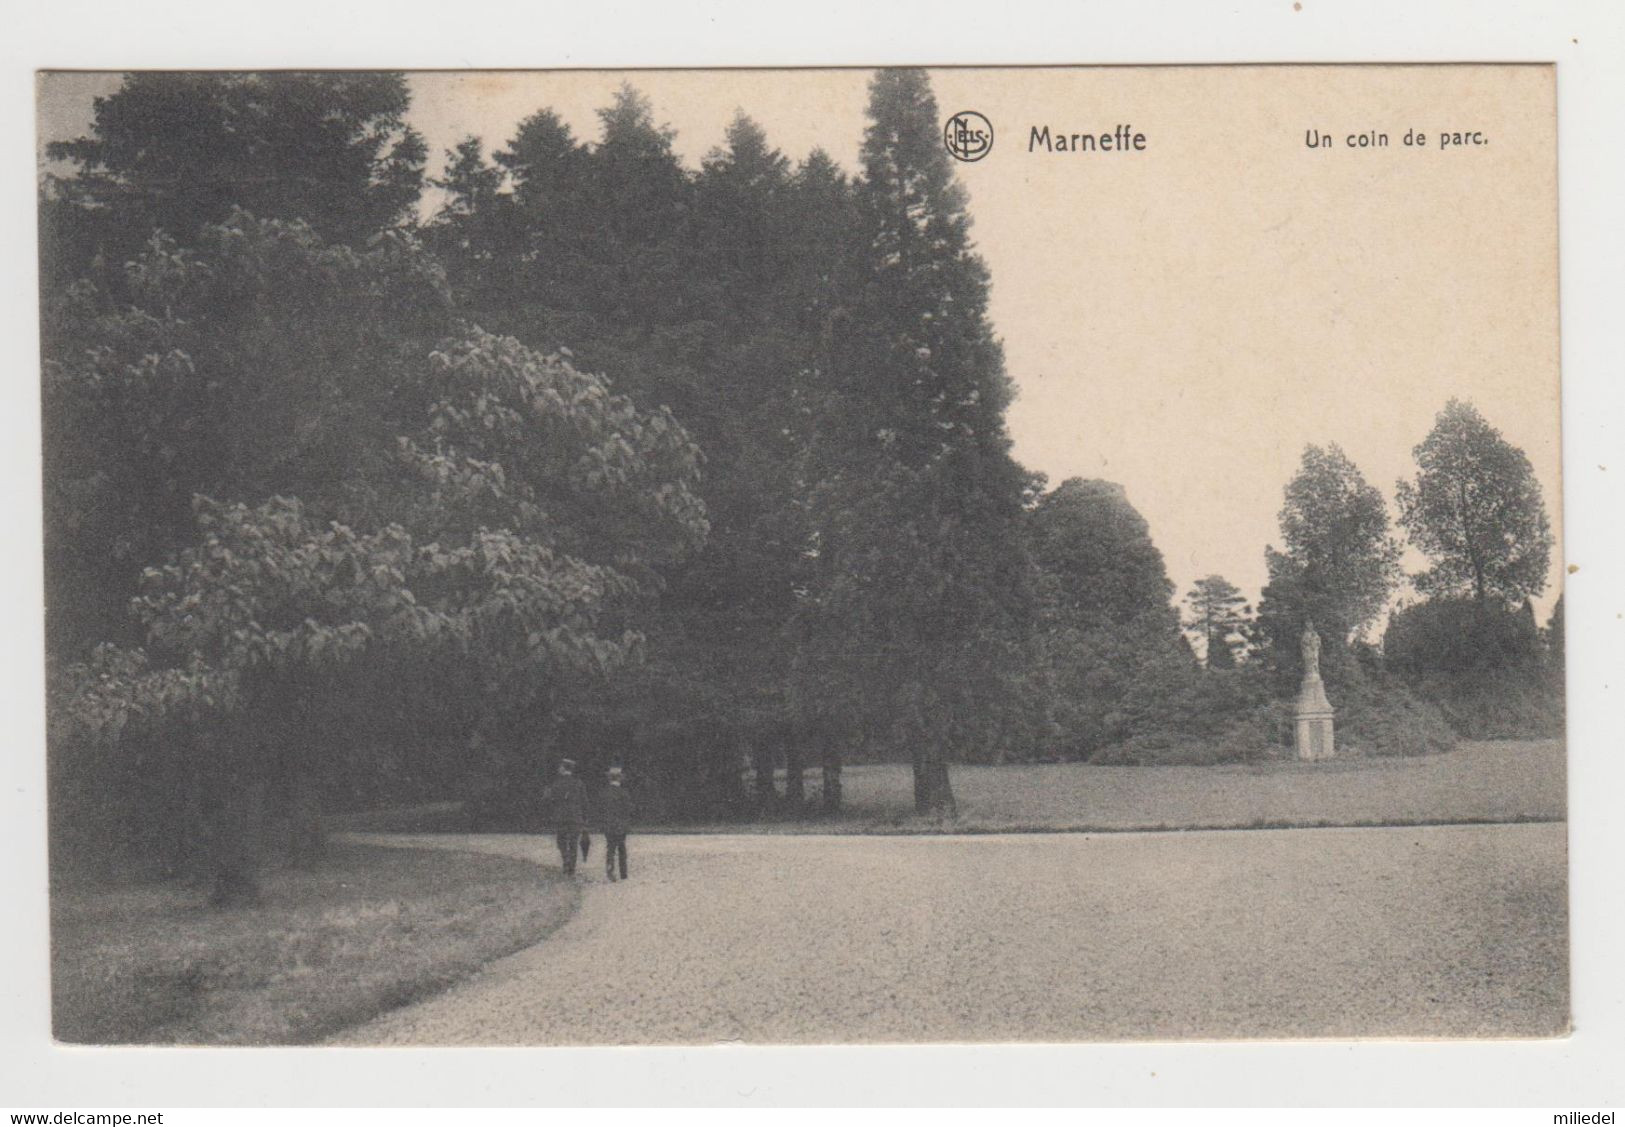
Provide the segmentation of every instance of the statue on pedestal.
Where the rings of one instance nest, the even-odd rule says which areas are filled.
[[[1301,647],[1305,680],[1320,678],[1318,663],[1321,643],[1318,634],[1314,628],[1312,620],[1306,620],[1304,631],[1301,637]]]
[[[1303,677],[1295,709],[1295,748],[1299,759],[1316,760],[1332,758],[1335,752],[1333,724],[1334,711],[1326,695],[1319,668],[1321,642],[1311,620],[1306,620],[1300,643],[1303,662]]]

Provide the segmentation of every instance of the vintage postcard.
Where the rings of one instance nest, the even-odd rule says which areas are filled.
[[[1554,67],[1546,65],[1217,66],[434,72],[41,72],[38,111],[53,1036],[73,1044],[582,1045],[1557,1037],[1570,1029]]]

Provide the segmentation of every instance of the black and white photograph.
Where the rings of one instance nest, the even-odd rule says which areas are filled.
[[[47,746],[50,1036],[83,1046],[598,1046],[1563,1038],[1571,1032],[1556,69],[1544,64],[918,67],[642,70],[42,70],[36,78]]]

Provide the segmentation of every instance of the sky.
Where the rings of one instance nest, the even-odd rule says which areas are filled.
[[[1414,474],[1412,451],[1450,397],[1466,398],[1532,460],[1554,529],[1561,536],[1554,87],[1549,67],[1226,67],[949,69],[930,72],[943,114],[974,108],[994,124],[994,149],[981,161],[956,165],[992,281],[990,315],[1018,394],[1007,418],[1018,460],[1057,483],[1073,475],[1117,481],[1146,518],[1181,595],[1201,576],[1219,572],[1255,598],[1265,579],[1264,547],[1277,539],[1282,493],[1307,444],[1338,443],[1391,504],[1396,480]],[[626,80],[648,95],[686,164],[696,167],[739,109],[751,114],[786,155],[799,160],[817,145],[855,171],[870,73],[865,70],[413,73],[411,118],[436,155],[472,133],[498,148],[526,115],[550,106],[586,141],[598,137],[597,112]],[[77,135],[89,124],[91,97],[117,87],[110,75],[63,75],[41,81],[41,139]],[[1146,136],[1141,152],[1054,152],[1029,146],[1034,126],[1059,134],[1112,132],[1120,124]],[[1543,618],[1561,589],[1561,548],[1538,606]],[[1439,133],[1479,134],[1484,143],[1439,150]],[[1359,132],[1387,133],[1387,147],[1348,146]],[[1407,131],[1427,133],[1426,147],[1404,145]],[[1311,129],[1332,143],[1308,148]]]

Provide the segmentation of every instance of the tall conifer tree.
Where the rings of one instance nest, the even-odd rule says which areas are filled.
[[[986,319],[988,274],[971,247],[965,201],[940,142],[940,116],[926,76],[919,70],[883,70],[873,79],[858,204],[864,243],[850,310],[834,348],[834,381],[844,408],[839,414],[847,450],[821,495],[822,611],[839,626],[839,648],[878,691],[877,712],[898,718],[894,736],[908,747],[914,760],[916,809],[943,816],[955,809],[946,760],[967,750],[967,740],[998,740],[998,734],[965,727],[970,715],[1000,716],[1002,691],[1022,662],[1030,604],[1030,568],[1018,530],[1025,476],[1011,458],[1002,414],[1011,396],[999,346]]]

